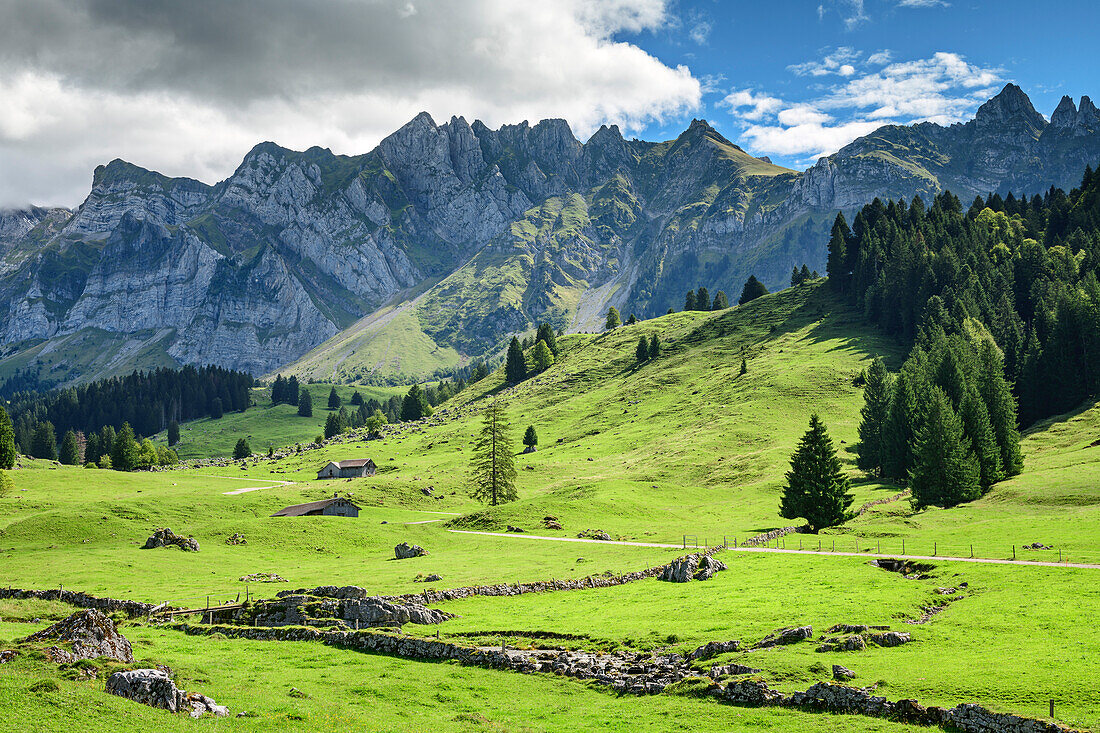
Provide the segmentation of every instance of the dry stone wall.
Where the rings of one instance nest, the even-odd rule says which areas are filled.
[[[97,597],[81,592],[68,591],[61,589],[39,590],[7,588],[0,588],[0,599],[17,599],[24,600],[28,599],[58,601],[82,608],[92,608],[111,613],[122,613],[130,617],[147,616],[157,607],[153,604],[143,603],[136,601]]]

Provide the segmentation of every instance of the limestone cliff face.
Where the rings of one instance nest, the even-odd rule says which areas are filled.
[[[213,363],[264,374],[286,365],[405,290],[439,278],[418,303],[415,318],[434,341],[475,357],[542,319],[574,330],[595,327],[608,304],[647,317],[680,306],[687,287],[724,288],[731,299],[750,272],[772,286],[783,285],[793,265],[823,268],[827,228],[838,210],[850,211],[877,197],[929,197],[947,188],[965,200],[992,191],[1026,193],[1076,185],[1086,164],[1100,162],[1100,114],[1089,98],[1063,99],[1047,122],[1018,87],[1010,84],[963,125],[885,126],[799,173],[750,155],[698,119],[675,140],[658,143],[624,139],[615,126],[604,126],[583,144],[561,119],[491,128],[456,116],[441,125],[423,112],[363,156],[340,156],[318,147],[298,153],[264,142],[248,153],[231,177],[215,185],[166,177],[118,160],[96,169],[90,194],[78,209],[0,211],[0,356],[91,328],[122,335],[163,331],[165,354],[182,363]]]

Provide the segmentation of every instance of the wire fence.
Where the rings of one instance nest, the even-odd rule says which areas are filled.
[[[872,538],[849,535],[815,535],[791,531],[784,535],[760,541],[758,536],[752,537],[732,535],[684,535],[669,544],[677,544],[686,550],[707,548],[719,545],[734,549],[753,549],[832,553],[848,555],[889,556],[924,558],[1001,560],[1023,562],[1037,562],[1057,564],[1100,564],[1100,552],[1040,543],[995,545],[987,542],[965,543],[954,541],[945,542],[924,538]],[[749,545],[746,540],[757,539]]]

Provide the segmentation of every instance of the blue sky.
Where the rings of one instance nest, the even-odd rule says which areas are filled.
[[[678,22],[628,37],[630,41],[670,65],[684,65],[706,85],[698,111],[650,122],[637,132],[640,138],[661,139],[675,136],[693,116],[705,117],[723,134],[744,147],[796,168],[808,166],[818,152],[831,152],[864,129],[888,121],[907,123],[922,119],[946,122],[968,119],[989,90],[1011,81],[1021,86],[1041,113],[1049,116],[1064,93],[1078,100],[1081,95],[1100,96],[1096,35],[1100,30],[1100,3],[1071,0],[1054,4],[1016,0],[989,1],[885,0],[807,2],[780,0],[761,2],[724,2],[720,0],[682,0],[671,8]],[[762,101],[734,108],[725,100],[738,91],[732,102]],[[895,110],[883,109],[889,99],[896,99]]]
[[[0,207],[79,204],[88,193],[94,167],[118,157],[171,176],[189,176],[212,184],[230,175],[250,148],[266,139],[296,150],[318,145],[342,154],[362,154],[423,110],[442,123],[457,115],[497,125],[564,117],[582,140],[604,123],[618,124],[626,135],[654,139],[674,138],[695,117],[705,117],[729,138],[757,154],[798,169],[882,124],[930,119],[946,123],[964,120],[1007,81],[1019,82],[1042,113],[1050,115],[1062,94],[1100,96],[1095,39],[1100,26],[1100,2],[1015,0],[724,0],[233,0],[46,0],[0,3]]]

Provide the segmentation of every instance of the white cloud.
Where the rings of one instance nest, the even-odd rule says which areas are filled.
[[[806,125],[823,125],[832,121],[832,117],[808,105],[797,105],[777,112],[776,118],[781,125],[789,127],[794,127]]]
[[[750,89],[732,91],[718,104],[729,108],[734,115],[740,119],[750,121],[756,121],[779,111],[784,105],[783,101],[778,98],[762,94],[757,94]]]
[[[898,7],[911,8],[950,7],[950,3],[945,0],[900,0],[898,3]]]
[[[884,123],[865,121],[853,121],[838,125],[830,126],[810,122],[789,127],[756,125],[746,128],[743,133],[743,137],[751,142],[751,149],[785,156],[803,156],[816,158],[832,154],[856,138],[869,133],[880,127]]]
[[[705,45],[712,29],[712,23],[704,20],[698,20],[693,25],[689,33],[689,37],[698,45]]]
[[[606,121],[629,131],[698,109],[703,87],[685,66],[671,67],[622,39],[622,35],[652,31],[672,22],[667,0],[551,0],[535,5],[504,0],[376,0],[369,2],[287,0],[274,4],[258,0],[115,0],[106,4],[81,0],[38,0],[34,3],[0,3],[0,205],[75,204],[86,194],[93,166],[120,157],[170,175],[187,175],[211,182],[226,177],[253,144],[265,140],[300,149],[319,144],[348,155],[369,151],[381,138],[425,109],[441,122],[456,113],[491,125],[564,116],[582,138]]]
[[[809,76],[818,77],[832,75],[851,76],[856,69],[849,63],[858,60],[862,54],[851,47],[840,47],[818,60],[811,61],[790,65],[786,68],[797,76]]]
[[[874,65],[884,65],[888,63],[892,60],[893,56],[892,52],[888,49],[884,49],[882,50],[870,55],[867,59],[867,63]]]
[[[880,51],[861,63],[862,53],[845,47],[826,54],[823,59],[789,67],[795,75],[816,77],[833,76],[833,82],[812,99],[794,103],[754,90],[734,91],[723,101],[744,127],[740,138],[747,147],[757,152],[787,156],[829,155],[859,136],[864,135],[885,124],[906,124],[921,121],[949,124],[969,118],[977,106],[995,93],[1003,73],[1001,69],[974,65],[958,54],[939,52],[928,58],[889,64],[889,51]]]

